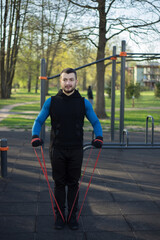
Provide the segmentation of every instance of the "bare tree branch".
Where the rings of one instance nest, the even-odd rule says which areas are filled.
[[[68,0],[68,1],[77,6],[83,8],[92,9],[97,10],[97,7],[94,7],[87,4],[86,5],[82,5],[78,3],[71,0]],[[94,2],[98,2],[96,1],[91,1]]]
[[[116,0],[112,0],[108,7],[107,11],[106,12],[106,16],[107,16],[112,6]]]
[[[111,37],[106,38],[106,41],[108,41],[115,36],[120,34],[121,33],[125,31],[129,31],[131,29],[143,29],[149,26],[155,25],[156,24],[160,22],[160,17],[159,19],[153,22],[148,22],[150,23],[144,22],[144,24],[140,24],[134,25],[136,24],[126,27],[124,26],[123,22],[119,19],[118,18],[120,25],[124,28],[115,33],[110,36]],[[111,26],[109,30],[112,28]],[[113,26],[113,25],[114,24],[110,25]]]

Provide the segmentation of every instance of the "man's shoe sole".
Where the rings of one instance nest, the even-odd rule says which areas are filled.
[[[72,230],[78,230],[79,228],[79,226],[70,226],[70,224],[68,224],[69,228]]]
[[[55,226],[57,225],[53,226],[56,228],[54,229],[61,230],[65,227],[65,223],[64,226]]]

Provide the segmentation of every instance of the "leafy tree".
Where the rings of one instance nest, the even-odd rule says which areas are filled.
[[[30,59],[24,64],[28,64],[28,86],[30,89],[31,82],[35,83],[35,91],[37,91],[38,83],[38,76],[40,75],[39,71],[40,65],[40,59],[45,57],[46,63],[46,75],[51,77],[54,66],[55,68],[55,64],[56,66],[55,59],[57,55],[61,49],[61,44],[63,41],[64,30],[66,26],[66,24],[69,8],[70,3],[60,0],[54,1],[38,0],[34,0],[30,5],[30,11],[27,16],[27,21],[25,31],[23,35],[23,45],[30,46],[28,50],[30,53]],[[32,71],[33,66],[32,61],[36,62],[36,82],[34,81]],[[46,95],[48,94],[49,80],[46,83]],[[26,54],[25,48],[22,45],[21,52],[22,50],[22,55]]]
[[[87,43],[88,42],[83,41],[83,40],[77,44],[76,44],[73,39],[72,41],[70,40],[69,42],[60,44],[60,49],[56,55],[54,63],[54,67],[52,70],[51,74],[54,75],[60,73],[63,68],[69,67],[76,68],[91,62],[95,59],[96,54],[93,48],[90,48]],[[87,86],[85,85],[91,84],[89,85],[95,86],[95,67],[94,65],[89,68],[85,68],[78,70],[78,88],[85,90],[86,90]],[[52,82],[56,83],[58,86],[58,79],[54,79]]]
[[[97,47],[97,60],[105,57],[106,43],[110,41],[122,33],[127,32],[131,39],[137,42],[137,37],[140,36],[144,39],[147,39],[148,32],[150,32],[150,36],[153,34],[159,34],[159,29],[158,25],[160,21],[159,15],[160,13],[160,8],[159,1],[151,0],[152,1],[140,0],[126,0],[128,1],[120,0],[78,0],[80,1],[72,0],[67,0],[71,3],[78,7],[76,11],[78,16],[78,10],[80,11],[81,23],[84,23],[85,27],[83,25],[81,28],[85,33],[87,28],[90,33],[89,38],[92,43]],[[106,118],[105,107],[104,92],[105,66],[105,62],[97,63],[97,90],[96,111],[98,116],[102,118]]]

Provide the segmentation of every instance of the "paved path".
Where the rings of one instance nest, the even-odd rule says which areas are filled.
[[[160,149],[154,150],[108,150],[102,149],[101,155],[85,202],[79,222],[80,226],[79,231],[72,231],[66,226],[64,230],[60,231],[54,229],[54,220],[47,185],[40,168],[34,153],[30,145],[31,132],[1,131],[0,138],[7,138],[9,147],[8,156],[8,178],[4,179],[0,178],[0,240],[7,240],[80,240],[160,240]],[[94,149],[83,182],[80,192],[80,203],[81,205],[84,195],[93,167],[98,152]],[[48,156],[48,148],[45,148],[45,155],[50,183],[53,188],[53,182],[51,176],[50,162]],[[130,141],[135,140],[141,141],[144,140],[144,134],[140,134],[130,133]],[[84,165],[88,157],[89,150],[84,153]],[[91,137],[89,132],[85,136],[85,141],[89,141]],[[49,140],[49,135],[47,132],[45,144],[48,146]],[[105,142],[110,140],[107,133],[104,137]],[[160,137],[158,133],[155,137],[159,142]]]
[[[9,115],[16,114],[23,116],[25,118],[31,117],[29,118],[34,119],[36,118],[33,116],[29,116],[29,115],[27,116],[22,114],[37,114],[40,112],[38,111],[23,111],[21,112],[11,111],[14,107],[26,105],[35,103],[37,102],[28,102],[26,103],[18,103],[10,105],[8,105],[4,106],[1,110],[0,108],[0,121],[1,121],[8,117]],[[125,108],[125,111],[135,111],[140,110],[138,111],[143,110],[159,110],[160,108],[160,107],[149,107],[145,108]],[[116,111],[118,111],[121,109],[119,108],[115,108]],[[110,112],[110,109],[106,109],[106,111]]]
[[[14,114],[20,114],[22,115],[23,113],[27,113],[26,111],[24,112],[11,112],[11,111],[14,107],[26,105],[31,104],[37,103],[35,102],[28,102],[26,103],[18,103],[10,105],[8,105],[4,106],[1,110],[0,108],[0,121],[1,121],[8,117],[9,115]],[[30,113],[29,111],[28,113]],[[34,113],[36,113],[35,111]]]

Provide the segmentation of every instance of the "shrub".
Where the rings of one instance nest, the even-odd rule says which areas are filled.
[[[160,98],[160,82],[157,82],[155,85],[155,96],[159,98]]]
[[[137,83],[136,85],[132,84],[130,84],[130,85],[126,87],[126,98],[129,99],[131,99],[134,95],[135,98],[139,98],[140,96],[140,92],[141,88],[140,90],[140,84]]]
[[[135,98],[139,98],[140,96],[141,87],[139,83],[138,82],[135,86],[134,91],[134,96]]]
[[[105,88],[109,98],[111,98],[111,82],[110,80],[107,84],[107,86]]]
[[[130,84],[130,85],[126,87],[126,97],[127,99],[131,99],[132,97],[133,95],[134,97],[134,84]]]

